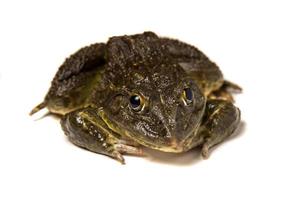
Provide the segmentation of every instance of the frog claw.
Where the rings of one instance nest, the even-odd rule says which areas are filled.
[[[227,80],[224,80],[223,87],[227,88],[226,89],[231,91],[235,93],[240,93],[242,92],[242,88],[238,85],[234,83]]]
[[[204,144],[201,150],[201,154],[203,158],[204,159],[208,159],[209,157],[209,146],[206,144]]]
[[[121,164],[125,164],[125,160],[121,153],[117,152],[119,151],[116,151],[112,152],[112,157],[121,163]]]

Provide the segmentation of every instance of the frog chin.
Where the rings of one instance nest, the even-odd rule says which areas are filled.
[[[172,134],[168,137],[161,138],[153,136],[153,133],[147,132],[141,132],[135,131],[122,124],[115,123],[114,120],[110,120],[110,118],[101,110],[99,110],[98,114],[99,114],[108,127],[113,131],[123,136],[129,140],[133,140],[139,144],[149,148],[154,149],[165,152],[176,153],[184,152],[187,151],[192,148],[192,141],[194,138],[198,130],[198,126],[194,127],[190,132],[183,134],[187,136],[179,140],[176,136],[176,134]],[[151,134],[152,136],[151,138],[150,136]]]
[[[177,139],[171,139],[168,143],[164,144],[158,144],[148,143],[148,142],[144,140],[136,141],[146,147],[157,150],[165,152],[174,153],[179,153],[187,151],[189,149],[186,149],[184,145],[181,145],[184,143],[179,143],[175,140]]]
[[[176,153],[184,152],[185,150],[183,146],[176,141],[176,139],[172,140],[171,140],[170,144],[165,146],[159,147],[158,146],[158,150],[165,152]]]
[[[144,146],[149,148],[154,149],[165,152],[174,153],[178,153],[185,152],[189,150],[194,146],[192,145],[194,137],[197,132],[197,128],[194,129],[194,130],[189,133],[186,133],[186,137],[185,138],[180,140],[177,138],[173,136],[169,137],[163,139],[163,142],[157,142],[160,141],[157,137],[157,140],[152,140],[154,139],[149,140],[146,138],[136,136],[139,134],[133,134],[132,137],[136,142]]]

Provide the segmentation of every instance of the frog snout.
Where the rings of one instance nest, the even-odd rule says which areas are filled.
[[[190,118],[188,116],[184,121],[182,116],[178,115],[182,111],[179,105],[168,105],[168,107],[162,104],[157,103],[156,105],[153,105],[152,114],[152,119],[155,119],[155,123],[150,126],[158,133],[159,137],[159,149],[163,151],[170,152],[181,152],[184,150],[184,146],[186,139],[189,135],[189,131],[190,123],[188,122]]]
[[[184,133],[183,135],[180,131],[179,133],[175,123],[166,123],[166,121],[162,122],[161,120],[160,124],[161,128],[160,133],[160,135],[164,136],[164,144],[161,150],[168,152],[182,152],[184,149],[184,145],[183,145],[185,141]]]

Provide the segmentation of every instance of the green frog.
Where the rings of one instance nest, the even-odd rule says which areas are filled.
[[[242,90],[239,86],[224,79],[219,67],[196,48],[178,40],[158,36],[152,32],[145,32],[140,34],[111,37],[107,43],[98,43],[82,48],[65,60],[54,77],[50,88],[42,103],[38,105],[31,111],[31,115],[44,108],[48,109],[50,113],[58,114],[61,118],[61,125],[65,134],[71,142],[78,146],[100,154],[107,155],[125,164],[123,154],[143,155],[143,148],[146,147],[160,151],[178,153],[187,151],[198,146],[202,156],[207,159],[212,147],[222,142],[234,132],[240,123],[240,111],[234,104],[232,92]]]

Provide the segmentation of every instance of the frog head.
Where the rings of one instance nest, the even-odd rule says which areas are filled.
[[[130,75],[131,78],[127,80],[127,84],[120,87],[114,87],[111,91],[109,96],[102,107],[103,117],[106,122],[114,131],[131,139],[143,145],[151,148],[169,152],[181,152],[188,148],[193,137],[196,133],[198,129],[202,119],[205,106],[205,97],[194,81],[184,76],[184,72],[174,71],[174,65],[172,65],[173,70],[164,70],[151,74],[140,72],[136,72]],[[177,77],[169,75],[173,73],[179,73]],[[162,65],[167,69],[166,65]]]
[[[127,37],[114,38],[108,45],[108,54],[111,61],[108,65],[107,74],[110,84],[106,99],[101,107],[101,115],[104,120],[114,131],[150,148],[157,149],[168,152],[181,152],[189,148],[191,141],[196,133],[202,120],[205,107],[205,97],[194,81],[186,75],[185,71],[175,62],[164,53],[164,49],[155,41],[156,36],[148,33],[145,35],[139,35],[132,37]],[[152,49],[148,43],[146,46],[147,40],[151,40]]]

